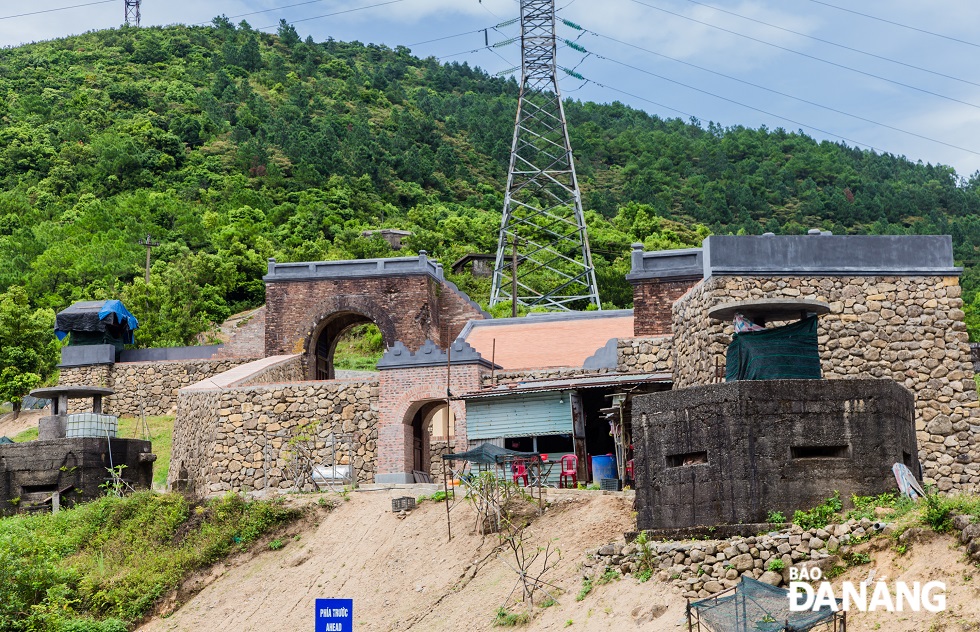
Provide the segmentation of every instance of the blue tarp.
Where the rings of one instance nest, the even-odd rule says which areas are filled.
[[[58,339],[62,340],[72,332],[110,332],[117,340],[121,338],[124,344],[134,344],[134,338],[133,331],[139,327],[138,321],[119,300],[107,300],[105,301],[90,301],[75,303],[67,309],[57,314],[55,334]]]

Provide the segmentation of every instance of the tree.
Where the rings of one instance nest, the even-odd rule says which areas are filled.
[[[25,290],[15,285],[0,295],[0,401],[9,401],[13,404],[15,415],[19,413],[22,397],[50,377],[58,360],[59,344],[54,335],[55,314],[51,309],[31,309]]]

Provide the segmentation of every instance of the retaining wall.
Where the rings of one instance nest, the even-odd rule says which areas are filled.
[[[155,362],[118,363],[111,365],[93,365],[61,368],[58,385],[78,385],[101,386],[113,389],[116,393],[103,399],[103,409],[106,414],[139,417],[141,413],[152,416],[175,414],[179,389],[193,384],[255,360],[255,358],[214,358],[208,359]],[[69,404],[69,412],[82,412],[90,410],[91,401],[74,401]]]

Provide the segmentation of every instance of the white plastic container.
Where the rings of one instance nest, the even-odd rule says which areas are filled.
[[[118,420],[116,416],[93,413],[68,414],[66,438],[75,438],[91,437],[98,438],[117,438]]]

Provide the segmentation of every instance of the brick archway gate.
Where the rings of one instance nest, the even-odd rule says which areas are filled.
[[[416,431],[413,424],[419,413],[436,404],[444,405],[446,400],[447,378],[447,353],[429,340],[416,352],[411,352],[402,344],[396,343],[387,351],[378,364],[381,373],[379,389],[378,460],[375,481],[379,483],[410,483],[414,481],[412,473],[416,464]],[[465,342],[454,342],[452,348],[452,362],[449,371],[448,387],[453,397],[481,389],[484,375],[489,375],[492,365]],[[453,447],[457,452],[467,449],[465,403],[458,399],[451,399],[450,408],[454,418],[453,431]],[[422,434],[423,451],[427,438]]]
[[[265,278],[267,306],[266,312],[265,355],[303,354],[303,371],[311,379],[331,379],[334,375],[332,360],[337,340],[343,331],[356,324],[373,322],[380,328],[386,348],[400,340],[409,350],[419,349],[425,340],[433,340],[444,348],[456,337],[468,321],[490,317],[452,283],[445,280],[441,265],[430,261],[423,251],[417,257],[325,262],[279,263],[271,258]]]

